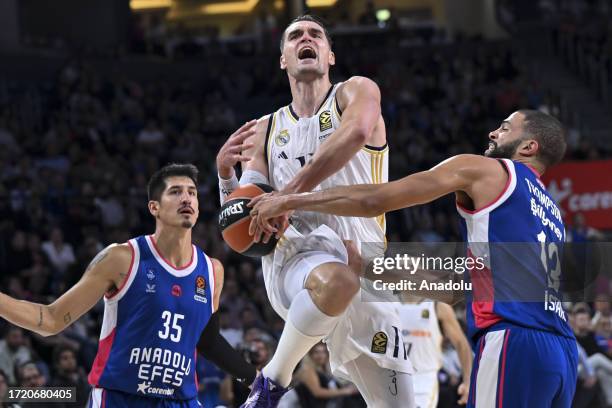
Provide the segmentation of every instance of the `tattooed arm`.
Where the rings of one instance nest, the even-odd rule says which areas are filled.
[[[46,305],[15,299],[0,292],[0,317],[1,317],[16,325],[45,336],[57,334],[94,306],[106,292],[120,286],[127,276],[133,253],[127,244],[113,244],[101,251],[91,262],[80,280],[70,289],[50,305]]]

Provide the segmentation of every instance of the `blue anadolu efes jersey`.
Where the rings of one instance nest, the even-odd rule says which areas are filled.
[[[210,258],[201,250],[192,244],[192,259],[188,265],[180,269],[173,266],[160,255],[152,236],[141,236],[128,242],[132,250],[132,261],[127,278],[117,292],[105,297],[105,307],[98,352],[88,379],[92,386],[149,397],[166,398],[183,400],[197,397],[196,358],[196,346],[202,332],[213,313],[214,273]]]
[[[463,232],[470,256],[483,258],[485,266],[482,270],[471,270],[468,277],[472,284],[472,292],[468,294],[467,313],[468,333],[473,339],[491,326],[506,323],[546,331],[573,338],[573,334],[561,304],[560,285],[562,281],[561,260],[565,232],[560,210],[533,169],[521,163],[502,158],[499,162],[504,166],[508,176],[507,184],[500,196],[486,207],[473,211],[457,206],[459,213],[463,219]]]

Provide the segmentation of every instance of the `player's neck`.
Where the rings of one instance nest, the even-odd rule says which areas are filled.
[[[193,254],[191,235],[191,229],[183,228],[161,227],[158,226],[152,237],[157,249],[165,260],[169,261],[171,265],[179,268],[184,266],[191,262]]]
[[[511,160],[514,160],[524,164],[530,168],[535,172],[538,177],[542,176],[545,171],[546,170],[544,165],[543,165],[539,162],[531,159],[530,157],[526,157],[518,156],[519,157],[515,157]]]
[[[324,76],[315,80],[301,81],[290,77],[290,82],[292,97],[292,107],[295,113],[300,117],[310,117],[317,113],[315,112],[323,102],[331,86],[331,83],[328,76]]]

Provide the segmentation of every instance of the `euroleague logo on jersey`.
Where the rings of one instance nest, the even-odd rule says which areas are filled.
[[[195,286],[195,291],[194,300],[199,301],[197,302],[207,303],[205,288],[206,286],[206,281],[203,276],[199,275],[196,277]]]
[[[322,132],[328,130],[332,128],[332,122],[331,111],[327,110],[321,113],[319,117],[319,123],[320,131]]]

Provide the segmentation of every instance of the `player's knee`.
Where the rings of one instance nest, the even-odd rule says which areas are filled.
[[[325,291],[332,296],[338,296],[345,299],[348,303],[357,292],[360,286],[359,277],[346,266],[341,264],[335,264],[330,270],[328,278],[324,288]]]

